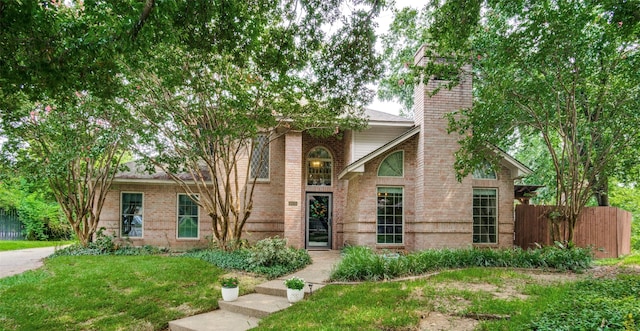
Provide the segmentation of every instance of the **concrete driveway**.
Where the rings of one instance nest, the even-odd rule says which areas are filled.
[[[56,247],[47,247],[43,248],[33,248],[20,250],[6,251],[0,252],[0,278],[2,278],[21,273],[28,270],[36,269],[42,266],[43,264],[42,260],[46,257],[54,253]]]

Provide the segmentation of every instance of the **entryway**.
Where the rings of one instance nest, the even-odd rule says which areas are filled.
[[[331,193],[306,193],[306,248],[309,249],[330,249],[331,247],[332,195]]]

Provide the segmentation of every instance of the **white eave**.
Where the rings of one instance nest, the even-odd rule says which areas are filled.
[[[507,167],[511,171],[511,175],[512,179],[518,179],[530,175],[533,171],[529,168],[508,154],[502,150],[496,147],[494,147],[495,152],[502,158],[502,164]]]
[[[365,164],[375,158],[381,155],[402,143],[406,141],[420,132],[420,126],[416,126],[384,145],[380,147],[356,161],[347,166],[338,176],[338,179],[349,179],[356,175],[364,173],[365,169]]]

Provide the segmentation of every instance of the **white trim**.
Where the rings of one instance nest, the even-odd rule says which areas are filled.
[[[377,157],[381,155],[395,147],[404,142],[415,135],[420,132],[420,128],[421,127],[417,126],[412,129],[407,131],[393,140],[368,154],[365,156],[347,166],[338,176],[338,179],[343,179],[345,176],[350,175],[349,178],[356,175],[364,173],[364,165],[368,162]]]
[[[120,191],[120,199],[119,203],[120,209],[118,225],[119,223],[119,238],[128,238],[133,240],[140,239],[144,239],[144,235],[145,229],[144,231],[146,221],[145,218],[145,199],[144,192],[130,191]],[[142,196],[141,207],[142,208],[141,213],[142,221],[141,232],[142,232],[140,236],[131,237],[131,236],[123,234],[123,221],[122,217],[124,213],[123,206],[123,194],[139,194]]]
[[[472,233],[471,231],[472,236],[471,241],[473,245],[484,246],[498,245],[500,241],[499,236],[500,231],[499,228],[500,219],[499,214],[499,207],[500,203],[499,196],[499,188],[495,187],[491,187],[473,186],[472,189],[472,208],[474,208],[473,200],[475,195],[474,192],[476,189],[481,190],[494,190],[495,192],[496,205],[495,208],[496,212],[495,219],[495,238],[496,238],[495,242],[479,242],[477,243],[473,242],[474,229],[473,218],[474,214],[472,209]]]
[[[401,149],[392,152],[385,156],[385,157],[379,164],[376,172],[376,176],[380,178],[404,178],[405,172],[404,170],[405,166],[405,150]],[[379,174],[380,168],[385,161],[386,160],[392,155],[396,154],[397,153],[401,153],[402,155],[402,170],[402,174],[399,176],[380,176]]]
[[[505,166],[510,169],[512,179],[518,179],[533,173],[533,171],[529,168],[505,152],[494,146],[490,147],[503,158],[501,163]]]
[[[375,227],[376,225],[375,234],[375,245],[378,246],[385,247],[404,246],[405,244],[404,240],[406,236],[406,224],[405,218],[406,220],[405,203],[405,187],[396,185],[377,185],[375,193],[376,203],[376,218]],[[378,243],[378,235],[380,235],[378,231],[378,198],[379,188],[400,188],[402,191],[402,243]]]
[[[182,195],[190,197],[190,194],[184,193],[176,193],[176,213],[175,217],[176,225],[176,240],[199,240],[200,238],[201,223],[200,214],[200,206],[196,203],[195,203],[197,210],[197,237],[179,237],[179,224],[180,215],[179,211],[180,205],[180,196]],[[199,197],[199,195],[195,193],[194,197]]]

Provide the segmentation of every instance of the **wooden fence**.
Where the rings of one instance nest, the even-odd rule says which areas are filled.
[[[574,240],[575,244],[580,247],[593,246],[596,258],[618,257],[630,253],[631,225],[632,217],[631,213],[615,207],[585,207],[575,227]],[[548,211],[552,210],[553,206],[517,205],[515,216],[515,245],[526,249],[534,247],[536,243],[543,245],[548,245],[552,244],[549,230],[550,222],[546,216]]]
[[[0,240],[19,240],[24,239],[23,233],[24,227],[20,221],[17,215],[17,211],[13,210],[7,210],[0,208]]]

